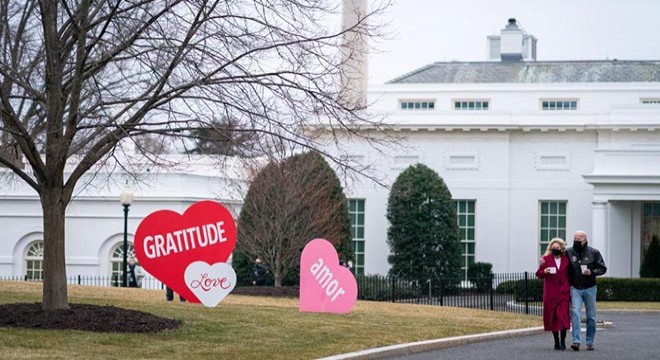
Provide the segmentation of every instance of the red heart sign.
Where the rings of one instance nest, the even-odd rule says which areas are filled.
[[[213,201],[201,201],[190,206],[182,215],[170,210],[159,210],[148,215],[138,226],[134,239],[135,254],[143,269],[151,274],[189,301],[199,303],[200,301],[187,286],[185,279],[186,268],[193,262],[202,261],[208,264],[222,263],[226,262],[235,247],[236,237],[236,225],[230,212],[222,205]]]

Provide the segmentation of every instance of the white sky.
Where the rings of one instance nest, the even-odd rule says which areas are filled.
[[[438,61],[487,61],[487,35],[498,35],[507,23],[508,18],[516,18],[519,25],[529,34],[537,37],[537,60],[602,60],[606,59],[637,60],[660,60],[660,0],[434,0],[392,0],[393,4],[382,19],[389,22],[387,29],[390,39],[371,44],[377,50],[369,58],[369,81],[371,85],[380,84],[425,65]]]

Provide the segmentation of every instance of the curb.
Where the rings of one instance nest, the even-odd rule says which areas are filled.
[[[521,329],[501,331],[495,332],[429,340],[388,346],[370,349],[349,353],[331,356],[318,359],[319,360],[342,360],[349,359],[353,360],[376,359],[400,355],[408,355],[421,352],[446,348],[479,342],[486,341],[538,334],[543,332],[543,327],[533,327]]]

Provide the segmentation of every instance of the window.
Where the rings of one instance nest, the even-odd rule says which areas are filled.
[[[119,286],[122,284],[122,280],[123,250],[123,243],[118,243],[114,248],[111,254],[111,260],[110,258],[111,266],[111,278],[112,286]],[[135,256],[134,248],[133,244],[129,242],[127,245],[127,259]]]
[[[351,227],[351,232],[355,261],[353,265],[355,274],[360,275],[364,275],[364,263],[365,265],[364,256],[365,252],[364,248],[365,242],[364,231],[365,217],[364,219],[365,211],[365,199],[349,199],[349,212]]]
[[[403,110],[433,110],[435,107],[435,101],[430,100],[427,100],[423,101],[400,101],[400,109]]]
[[[660,98],[644,98],[639,100],[643,104],[660,104]]]
[[[467,280],[468,267],[474,263],[475,259],[475,200],[454,200],[461,243],[461,268],[463,272],[463,276],[464,280]]]
[[[540,242],[539,253],[544,254],[548,244],[553,238],[558,237],[566,240],[566,207],[567,203],[564,201],[540,201]]]
[[[26,280],[43,280],[43,268],[44,246],[43,241],[38,241],[31,244],[27,249],[25,258],[26,264]]]
[[[454,110],[489,110],[489,100],[454,100]]]
[[[546,111],[565,110],[577,110],[578,101],[569,99],[547,99],[545,100],[541,100],[541,104],[542,110]]]

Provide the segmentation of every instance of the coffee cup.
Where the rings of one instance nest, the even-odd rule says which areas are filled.
[[[549,267],[548,270],[549,268],[549,273],[552,274],[556,274],[557,270],[557,268],[553,267]]]
[[[581,270],[583,274],[586,270],[588,270],[588,269],[587,265],[581,265]]]

